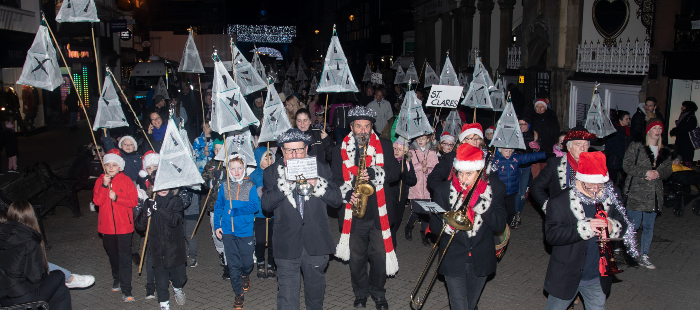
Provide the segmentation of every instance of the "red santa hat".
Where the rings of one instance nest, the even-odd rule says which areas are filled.
[[[455,142],[455,137],[450,134],[446,131],[445,132],[444,131],[440,137],[440,142],[445,142],[443,141],[449,140],[453,142]]]
[[[548,107],[547,103],[544,99],[540,98],[535,102],[534,107],[537,108],[537,105],[540,104],[544,105],[546,109]]]
[[[598,151],[599,152],[585,152],[580,154],[578,164],[578,170],[576,176],[577,180],[587,183],[605,183],[610,179],[606,165],[606,157],[602,152]]]
[[[461,141],[463,140],[470,135],[475,134],[476,134],[483,139],[483,137],[484,139],[482,126],[478,123],[474,123],[470,124],[464,124],[462,128],[462,130],[459,136],[459,140]]]
[[[493,133],[495,129],[495,127],[494,126],[492,126],[488,127],[485,131],[485,133],[490,133],[488,132]]]
[[[139,172],[139,176],[143,178],[147,177],[148,175],[147,171],[145,171],[146,168],[153,165],[158,165],[159,161],[159,154],[151,150],[148,150],[143,156],[142,161],[142,165],[143,169]]]
[[[117,149],[113,149],[103,156],[103,162],[104,164],[111,163],[116,163],[120,168],[120,170],[123,170],[125,166],[125,162],[123,158],[122,158],[119,150]]]
[[[462,144],[458,147],[456,157],[453,164],[455,170],[460,171],[477,171],[482,169],[485,165],[484,156],[484,152],[480,149],[469,144]]]

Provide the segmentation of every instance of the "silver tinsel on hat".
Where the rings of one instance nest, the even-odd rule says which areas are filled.
[[[311,139],[310,135],[304,133],[298,129],[294,128],[289,130],[284,133],[280,134],[277,141],[277,145],[283,147],[283,143],[298,142],[303,142],[307,145],[311,144]]]
[[[362,106],[356,106],[349,110],[348,115],[348,117],[368,117],[376,119],[377,115],[377,112],[370,108]]]

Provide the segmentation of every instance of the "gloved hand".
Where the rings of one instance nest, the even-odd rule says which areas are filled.
[[[445,229],[444,233],[449,234],[447,235],[452,235],[454,232],[454,228],[449,225],[447,225],[447,227]]]
[[[538,151],[539,151],[540,147],[538,143],[536,141],[532,141],[528,143],[530,144],[529,145],[533,150]]]
[[[148,199],[146,202],[148,206],[147,212],[147,216],[150,217],[156,210],[157,212],[157,204],[155,200]]]

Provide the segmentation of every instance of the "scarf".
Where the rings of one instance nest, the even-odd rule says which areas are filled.
[[[678,120],[675,121],[676,126],[677,125],[687,116],[691,114],[691,112],[684,112],[679,116]]]
[[[487,181],[481,180],[477,183],[477,187],[474,194],[473,193],[472,198],[469,204],[469,208],[467,212],[468,217],[473,224],[474,221],[475,214],[474,207],[480,195],[485,191],[487,186]],[[452,180],[452,185],[457,191],[460,195],[464,195],[466,196],[468,192],[472,187],[471,185],[464,189],[462,187],[456,175]]]
[[[166,132],[167,127],[167,123],[165,123],[159,128],[153,128],[153,136],[156,141],[162,141]]]
[[[570,152],[567,152],[567,162],[571,167],[574,171],[578,171],[578,165],[577,161],[573,158]]]
[[[396,255],[394,251],[386,205],[385,195],[383,186],[384,182],[384,153],[379,138],[376,133],[372,132],[367,148],[366,167],[374,170],[375,180],[371,182],[375,185],[375,194],[376,194],[382,234],[386,256],[386,274],[390,276],[396,274],[399,268]],[[340,189],[343,196],[354,189],[352,182],[356,177],[358,172],[358,168],[355,164],[356,148],[354,135],[351,131],[343,140],[341,147],[341,156],[343,160],[343,164],[342,171],[344,182]],[[352,221],[352,205],[348,202],[345,206],[345,215],[341,237],[336,249],[335,256],[345,261],[349,260],[350,256],[350,251],[349,244]]]

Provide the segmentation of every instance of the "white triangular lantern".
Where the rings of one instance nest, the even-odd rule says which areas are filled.
[[[398,84],[405,83],[404,81],[406,76],[401,66],[399,66],[397,70],[395,75],[394,84]]]
[[[409,140],[420,136],[432,133],[433,130],[423,110],[422,103],[416,96],[415,91],[411,90],[406,95],[402,104],[395,131],[399,135]]]
[[[443,128],[443,132],[447,132],[449,134],[453,136],[457,139],[461,131],[462,125],[462,121],[459,115],[459,111],[453,108],[447,116],[445,125]]]
[[[254,154],[252,143],[252,137],[250,131],[246,130],[247,131],[233,133],[226,136],[226,149],[222,148],[219,152],[214,159],[219,161],[223,161],[227,151],[228,155],[241,154],[244,158],[246,162],[246,165],[253,166],[257,166],[257,163],[255,159]]]
[[[243,95],[242,95],[238,86],[220,61],[216,61],[212,91],[213,108],[211,126],[212,130],[222,134],[226,132],[244,129],[251,125],[259,125],[259,122],[252,112]]]
[[[60,23],[67,22],[101,22],[97,15],[97,11],[94,0],[64,0],[58,13],[56,16],[56,21]]]
[[[252,67],[256,70],[258,74],[261,78],[265,79],[266,76],[265,72],[265,68],[260,59],[258,52],[256,51],[253,56],[251,63]]]
[[[300,57],[298,62],[299,62],[298,66],[298,70],[303,71],[303,70],[307,70],[308,69],[306,65],[305,64],[305,63],[301,57]]]
[[[296,77],[296,81],[304,81],[308,80],[308,78],[303,70],[299,69]]]
[[[286,95],[284,96],[289,96],[293,94],[294,92],[291,83],[287,80],[284,81],[282,92]]]
[[[169,118],[166,131],[163,140],[160,152],[158,167],[155,178],[153,189],[155,191],[199,184],[204,182],[199,171],[194,162],[185,142],[186,138],[182,136],[172,118]]]
[[[338,37],[333,35],[324,62],[323,72],[321,76],[320,84],[317,91],[321,93],[326,92],[358,92],[358,89],[348,66],[347,59],[340,44]]]
[[[119,97],[115,90],[111,77],[108,74],[105,78],[102,90],[102,93],[98,101],[98,106],[93,128],[95,131],[101,128],[106,128],[127,127],[128,125],[120,103]]]
[[[156,87],[153,97],[154,98],[159,95],[163,96],[165,98],[163,99],[169,100],[170,98],[167,89],[166,85],[162,77],[160,77],[159,81]]]
[[[258,142],[276,141],[279,135],[285,132],[292,127],[286,112],[285,106],[281,101],[272,84],[268,89],[266,101],[264,107],[264,114]]]
[[[457,74],[453,67],[453,66],[449,58],[449,56],[447,56],[443,68],[442,72],[440,76],[440,85],[460,86]]]
[[[32,86],[50,91],[52,91],[63,83],[63,80],[57,60],[56,56],[56,52],[52,43],[46,26],[41,25],[38,29],[37,33],[33,42],[27,53],[23,69],[17,84]]]
[[[460,104],[474,108],[484,108],[493,109],[493,104],[492,104],[488,86],[485,77],[489,74],[484,70],[482,65],[480,70],[478,65],[475,69],[472,82],[470,84],[466,94]]]
[[[390,68],[396,70],[398,70],[399,67],[401,67],[401,61],[402,57],[400,55],[394,62]]]
[[[286,76],[290,76],[293,77],[297,74],[294,61],[292,61],[292,62],[286,73]]]
[[[413,62],[412,61],[406,72],[403,83],[407,83],[416,84],[418,83],[418,75],[417,71]]]
[[[309,95],[316,95],[318,94],[317,90],[318,86],[318,81],[316,76],[313,76],[310,84]]]
[[[617,132],[606,112],[604,112],[601,99],[598,91],[596,86],[590,107],[587,116],[585,127],[588,131],[595,134],[600,138],[602,138]]]
[[[425,74],[426,72],[425,78],[424,87],[430,87],[435,84],[439,84],[439,80],[440,80],[436,73],[427,61],[426,63]]]
[[[503,89],[502,80],[500,79],[499,78],[494,86],[494,90],[490,93],[490,98],[492,102],[494,111],[503,111],[506,105],[505,90]]]
[[[484,81],[484,83],[489,91],[493,90],[495,85],[493,81],[490,77],[489,73],[483,65],[483,64],[480,57],[477,57],[475,61],[475,67],[473,75],[476,78],[480,71],[481,77]]]
[[[244,95],[249,95],[249,94],[264,88],[268,85],[258,73],[246,59],[237,47],[236,45],[233,45],[233,55],[235,55],[233,62],[234,73],[236,77],[236,82],[240,88],[240,92]]]
[[[197,74],[205,73],[200,57],[193,38],[193,31],[190,29],[189,34],[183,54],[181,60],[178,72],[191,73],[199,73]]]
[[[517,116],[514,110],[512,103],[508,102],[501,117],[497,123],[493,138],[489,146],[493,146],[503,148],[525,149],[525,146],[522,133],[519,127]]]
[[[369,64],[367,64],[363,75],[362,82],[370,82],[371,80],[372,73]]]

